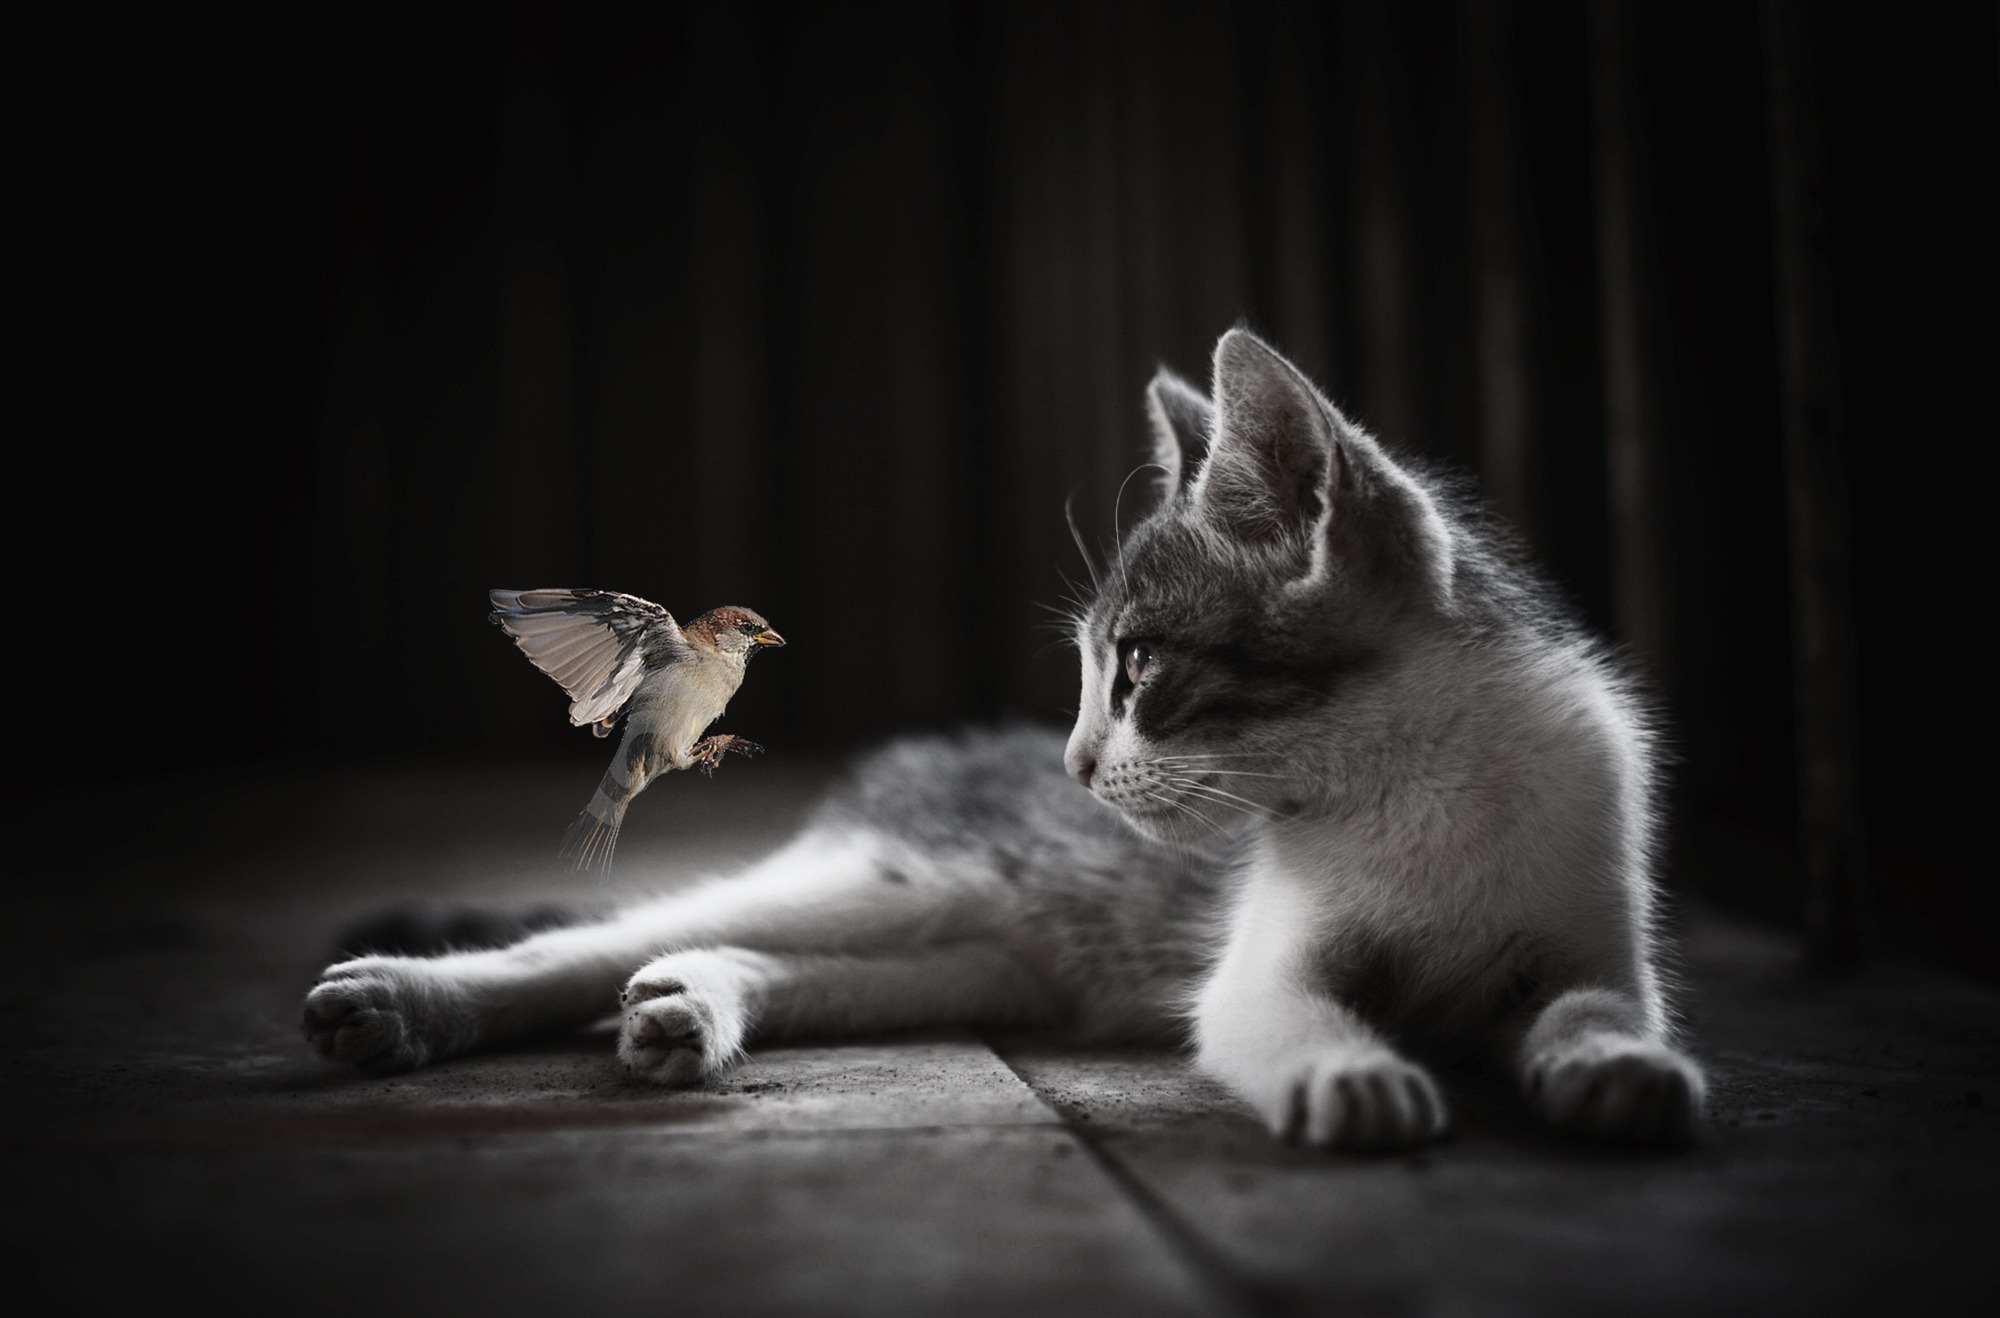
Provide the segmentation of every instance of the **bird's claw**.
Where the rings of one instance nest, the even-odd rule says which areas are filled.
[[[738,737],[724,735],[707,739],[696,746],[696,763],[705,776],[711,779],[724,754],[734,752],[748,757],[763,754],[764,748],[760,744]]]

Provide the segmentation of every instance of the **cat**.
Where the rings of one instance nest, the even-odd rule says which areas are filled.
[[[896,742],[860,762],[791,843],[749,869],[585,925],[539,932],[505,948],[428,957],[364,956],[330,966],[306,1000],[306,1033],[324,1055],[375,1070],[407,1069],[500,1041],[620,1012],[617,1056],[638,1079],[689,1087],[727,1071],[751,1040],[950,1024],[1063,1028],[1093,1039],[1191,1041],[1194,1064],[1235,1093],[1278,1137],[1324,1146],[1402,1148],[1439,1138],[1450,1122],[1439,1086],[1413,1054],[1497,1056],[1548,1123],[1585,1138],[1686,1141],[1702,1118],[1703,1073],[1676,1045],[1655,931],[1656,738],[1630,681],[1446,481],[1392,457],[1268,344],[1237,328],[1216,346],[1210,395],[1163,369],[1147,392],[1159,485],[1156,504],[1125,536],[1073,627],[1082,659],[1081,706],[1071,734],[1018,727]]]

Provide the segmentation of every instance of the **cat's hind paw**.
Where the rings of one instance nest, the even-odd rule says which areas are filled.
[[[1439,1138],[1448,1126],[1447,1110],[1436,1084],[1423,1069],[1384,1049],[1356,1053],[1343,1052],[1313,1060],[1281,1088],[1276,1106],[1265,1115],[1275,1134],[1286,1141],[1358,1149],[1383,1150],[1413,1147]]]
[[[740,1056],[745,1027],[741,1002],[733,992],[706,987],[684,967],[648,967],[634,976],[621,995],[622,1013],[617,1049],[619,1057],[634,1078],[670,1087],[685,1088],[711,1081],[729,1069]]]
[[[406,958],[370,956],[332,965],[322,975],[321,982],[306,996],[301,1027],[307,1040],[325,1057],[375,1072],[412,1071],[456,1049],[450,1045],[453,1031],[439,1018],[453,1011],[450,995]]]
[[[1559,1131],[1586,1138],[1626,1143],[1677,1144],[1692,1141],[1701,1121],[1704,1085],[1701,1071],[1691,1060],[1663,1043],[1642,1039],[1598,1037],[1565,1049],[1554,1049],[1530,1062],[1523,1080],[1529,1103]]]

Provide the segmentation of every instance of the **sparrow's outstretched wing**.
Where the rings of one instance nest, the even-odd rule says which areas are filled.
[[[571,697],[570,720],[576,727],[598,723],[619,713],[646,675],[691,656],[690,645],[676,621],[664,608],[640,598],[608,591],[551,589],[519,591],[490,590],[491,620],[508,633],[535,665],[558,682]]]

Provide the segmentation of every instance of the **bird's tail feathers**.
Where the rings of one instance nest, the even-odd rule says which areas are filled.
[[[611,799],[601,786],[590,803],[568,830],[559,853],[560,858],[569,862],[573,869],[604,874],[610,869],[627,802]]]
[[[586,811],[580,815],[567,832],[559,854],[574,870],[604,874],[610,869],[621,824],[620,819],[605,819]]]

